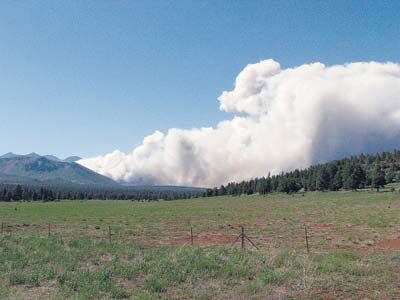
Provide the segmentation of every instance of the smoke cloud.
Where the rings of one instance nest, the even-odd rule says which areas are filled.
[[[167,184],[212,187],[229,182],[264,176],[269,172],[273,174],[353,154],[393,149],[400,146],[400,65],[393,63],[364,62],[330,66],[319,63],[306,64],[293,68],[281,69],[280,64],[270,58],[255,64],[249,64],[237,76],[233,90],[223,92],[219,99],[221,110],[233,114],[231,118],[221,122],[214,128],[205,127],[187,130],[174,128],[165,133],[157,131],[144,139],[141,145],[128,154],[117,151],[101,156],[80,160],[80,164],[115,180],[139,184]]]

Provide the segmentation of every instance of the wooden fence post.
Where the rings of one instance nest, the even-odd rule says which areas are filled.
[[[245,243],[244,238],[245,240],[244,226],[242,226],[241,231],[241,248],[244,249],[245,245]]]
[[[191,226],[190,231],[191,245],[193,246],[194,243],[193,238],[193,229]]]
[[[51,235],[51,226],[52,225],[48,224],[48,237],[52,236]]]
[[[244,226],[241,226],[241,233],[237,236],[235,240],[232,244],[233,245],[240,240],[241,240],[241,248],[244,249],[245,247],[245,239],[255,248],[258,250],[260,250],[259,249],[255,243],[245,234],[245,231]]]
[[[108,232],[109,242],[111,242],[111,227],[109,224],[108,228]]]

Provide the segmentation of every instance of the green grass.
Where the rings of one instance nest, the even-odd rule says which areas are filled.
[[[0,203],[0,221],[5,224],[3,233],[0,237],[0,299],[124,299],[217,299],[221,298],[262,299],[270,298],[299,299],[353,298],[390,299],[399,297],[400,249],[385,246],[384,239],[397,239],[400,228],[400,195],[396,193],[352,192],[309,193],[304,196],[279,194],[264,196],[222,197],[165,202],[98,201],[82,201],[4,203]],[[230,244],[240,232],[239,225],[244,225],[247,233],[261,250],[256,250],[247,243],[244,250]],[[307,253],[304,243],[304,222],[309,228],[311,253]],[[190,246],[189,231],[192,225],[194,232],[194,246]],[[109,224],[113,234],[110,243],[107,236]],[[51,224],[51,235],[49,238],[47,224]]]

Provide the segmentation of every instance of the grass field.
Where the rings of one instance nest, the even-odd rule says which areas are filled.
[[[309,193],[302,195],[283,195],[222,197],[165,202],[95,201],[70,201],[39,203],[28,202],[0,204],[0,220],[3,224],[3,231],[0,237],[0,299],[99,299],[120,298],[143,299],[375,299],[400,299],[400,193],[337,192],[333,193]],[[247,233],[260,250],[246,243],[244,250],[232,243],[240,232],[240,226],[244,226]],[[305,222],[309,232],[310,254],[306,251],[304,233]],[[190,245],[190,226],[194,234],[194,245]],[[112,233],[111,242],[108,235],[109,225]]]

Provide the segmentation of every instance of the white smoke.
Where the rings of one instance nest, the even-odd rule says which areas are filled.
[[[80,164],[116,180],[140,184],[165,184],[199,186],[215,186],[232,181],[237,181],[292,169],[306,167],[313,163],[329,160],[351,154],[392,149],[400,145],[400,65],[393,63],[364,62],[330,66],[319,63],[307,64],[293,68],[281,69],[280,64],[270,59],[254,64],[247,65],[237,77],[233,91],[225,91],[219,98],[221,110],[235,114],[231,119],[220,122],[215,128],[202,128],[187,130],[172,128],[165,134],[158,131],[146,137],[141,145],[128,154],[117,151],[101,156],[80,160]]]

